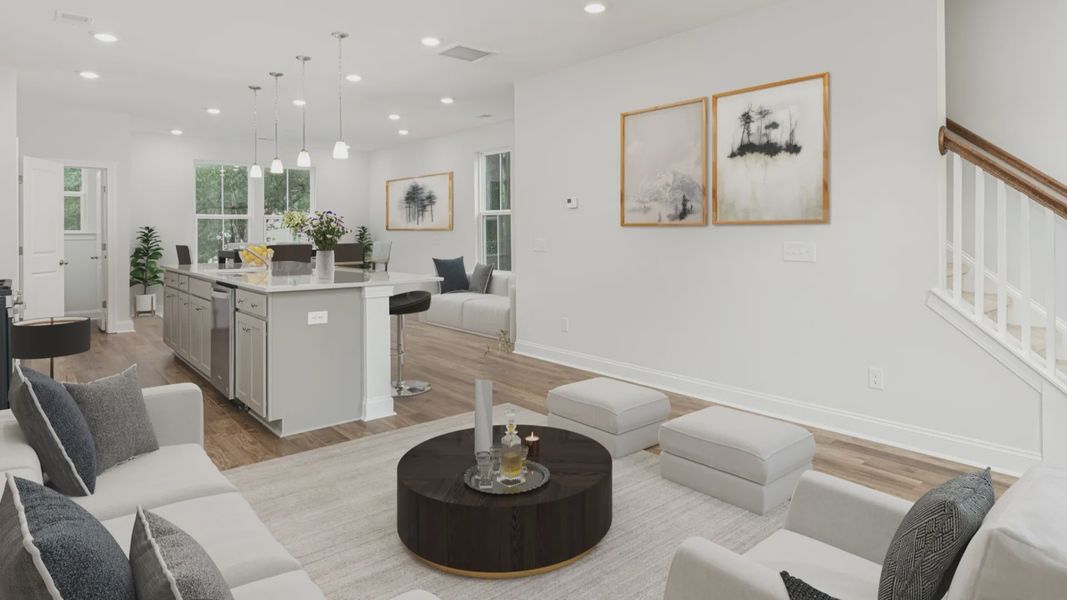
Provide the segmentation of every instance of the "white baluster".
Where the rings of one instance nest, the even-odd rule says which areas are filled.
[[[985,302],[985,172],[976,165],[975,170],[975,224],[974,241],[975,245],[974,264],[975,316],[980,322],[984,320]]]
[[[1031,313],[1032,309],[1031,252],[1031,220],[1030,215],[1031,201],[1027,196],[1020,194],[1020,222],[1021,244],[1020,254],[1021,270],[1020,282],[1021,292],[1020,322],[1021,330],[1020,337],[1022,349],[1025,357],[1029,359],[1032,350]]]
[[[947,193],[948,179],[946,179],[944,192],[938,194],[938,219],[937,224],[938,230],[937,245],[937,284],[936,289],[947,289],[947,257],[946,253],[947,245]],[[950,163],[946,160],[944,168],[949,169]]]
[[[958,305],[962,299],[962,231],[963,227],[962,204],[962,161],[959,155],[953,154],[953,291],[953,298]]]
[[[1056,214],[1051,210],[1045,209],[1045,232],[1047,253],[1045,266],[1046,308],[1046,329],[1045,342],[1046,364],[1050,373],[1056,375],[1056,343],[1057,333],[1056,310]]]
[[[1007,290],[1008,286],[1007,263],[1007,229],[1006,186],[1003,180],[997,179],[997,315],[997,327],[999,335],[1006,336],[1007,332]]]

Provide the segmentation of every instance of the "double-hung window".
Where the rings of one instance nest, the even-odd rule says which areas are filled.
[[[82,178],[82,169],[66,167],[64,171],[64,232],[80,232],[84,230],[84,215],[85,193]]]
[[[231,244],[248,242],[249,224],[249,207],[250,203],[248,169],[243,165],[205,164],[195,165],[196,253],[197,261],[201,263],[214,262],[219,252]]]
[[[268,243],[293,241],[290,231],[282,225],[282,216],[289,211],[308,213],[312,210],[312,178],[310,169],[290,168],[279,174],[264,172],[264,238]]]
[[[505,150],[481,154],[479,158],[479,172],[480,190],[478,206],[479,260],[487,264],[493,264],[497,270],[508,271],[512,270],[512,234],[511,169],[511,150]]]

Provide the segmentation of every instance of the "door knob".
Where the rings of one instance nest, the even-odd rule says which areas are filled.
[[[69,264],[69,261],[65,260],[66,259],[63,259],[59,260],[59,266],[65,266]]]

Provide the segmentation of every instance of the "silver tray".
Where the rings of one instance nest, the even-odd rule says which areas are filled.
[[[482,493],[493,495],[513,495],[533,491],[543,486],[550,479],[550,471],[544,466],[539,463],[527,460],[526,465],[527,470],[525,482],[512,486],[506,486],[495,479],[495,474],[492,488],[482,489],[478,487],[478,469],[476,465],[466,470],[463,477],[465,483],[469,488]]]

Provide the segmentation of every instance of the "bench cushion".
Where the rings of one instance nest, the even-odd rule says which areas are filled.
[[[756,483],[765,484],[797,470],[811,461],[815,450],[815,443],[811,433],[799,426],[721,406],[713,406],[671,420],[661,426],[659,441],[662,449],[675,455],[737,476]]]
[[[622,434],[651,424],[663,422],[669,415],[670,403],[666,395],[656,390],[608,378],[599,377],[558,387],[548,393],[547,406],[550,413],[613,434]]]
[[[481,294],[480,297],[467,301],[463,304],[461,320],[463,329],[476,332],[495,337],[500,334],[501,330],[507,330],[510,326],[510,303],[508,298],[494,295]]]

